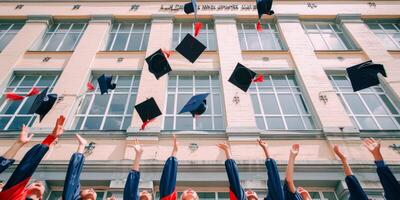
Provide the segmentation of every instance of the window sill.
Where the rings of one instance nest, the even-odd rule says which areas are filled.
[[[98,51],[98,54],[142,54],[146,52],[147,51],[131,50],[129,51]]]
[[[182,136],[194,136],[199,137],[203,136],[208,137],[212,136],[219,137],[223,136],[225,137],[226,135],[224,130],[202,130],[194,131],[196,130],[190,131],[189,131],[171,130],[162,130],[161,133],[161,135],[170,135],[174,134]]]
[[[27,51],[27,54],[71,54],[75,51],[40,51],[31,50]]]
[[[349,54],[359,54],[363,52],[361,49],[356,49],[352,50],[314,50],[315,53],[320,54],[336,54],[340,53]]]
[[[249,54],[252,53],[278,53],[276,54],[285,53],[289,53],[289,50],[285,50],[287,49],[283,50],[242,50],[242,53],[246,54],[249,53]]]
[[[398,139],[400,135],[400,130],[360,130],[360,137],[363,138],[373,137],[376,138],[394,138]]]
[[[278,139],[283,138],[281,139],[288,138],[294,138],[313,139],[313,138],[316,139],[324,138],[325,136],[322,130],[318,129],[313,129],[315,130],[261,130],[261,137],[264,138],[274,138]]]
[[[396,49],[398,50],[386,50],[390,53],[400,54],[400,49]]]

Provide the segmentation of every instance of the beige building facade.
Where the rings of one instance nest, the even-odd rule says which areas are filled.
[[[63,183],[69,158],[76,149],[75,132],[96,143],[93,152],[87,156],[82,177],[82,187],[93,187],[100,191],[98,199],[104,199],[112,194],[122,199],[121,192],[135,152],[127,146],[137,137],[143,143],[145,150],[141,167],[141,189],[151,190],[156,198],[162,167],[172,149],[172,134],[176,134],[180,143],[179,154],[178,192],[189,186],[198,191],[201,198],[216,199],[229,199],[227,178],[224,167],[224,155],[214,144],[226,141],[230,142],[234,159],[238,162],[244,186],[259,192],[261,198],[266,192],[266,172],[263,153],[256,143],[258,138],[268,141],[272,155],[276,159],[283,179],[291,144],[298,143],[302,146],[296,163],[295,176],[296,184],[309,190],[314,199],[345,200],[348,194],[341,166],[330,147],[334,144],[340,145],[364,188],[373,199],[384,199],[372,156],[361,144],[363,138],[372,137],[382,139],[382,149],[385,160],[397,177],[400,178],[400,1],[274,1],[275,15],[262,17],[263,32],[256,32],[257,14],[254,1],[199,1],[199,19],[204,25],[197,38],[208,47],[193,65],[176,51],[168,60],[173,71],[157,80],[149,71],[145,58],[160,48],[173,50],[187,33],[193,33],[194,16],[183,13],[183,1],[108,1],[104,0],[60,1],[0,1],[0,87],[3,94],[12,91],[24,95],[33,86],[42,89],[48,87],[59,95],[59,99],[47,116],[41,121],[28,111],[34,99],[28,98],[18,102],[11,102],[2,97],[0,103],[0,151],[4,152],[18,136],[18,128],[23,124],[28,124],[35,135],[34,142],[26,146],[18,155],[19,160],[32,145],[41,141],[50,131],[57,116],[66,115],[66,131],[59,141],[51,148],[32,178],[45,180],[48,190],[46,199],[58,199]],[[345,68],[369,60],[384,64],[388,77],[380,76],[381,85],[353,93]],[[265,76],[264,83],[253,83],[246,94],[227,81],[238,62]],[[143,131],[139,131],[142,121],[132,106],[153,96],[163,113]],[[207,113],[198,118],[176,114],[193,94],[209,92]],[[105,95],[100,95],[95,78],[104,73],[113,76],[118,88]],[[96,92],[86,92],[86,84],[89,80],[96,85]],[[15,166],[0,176],[3,181],[8,178]]]

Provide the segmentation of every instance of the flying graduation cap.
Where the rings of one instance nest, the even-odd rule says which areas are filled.
[[[160,49],[145,59],[149,67],[149,71],[153,74],[154,74],[157,80],[161,77],[166,74],[172,70],[164,53],[161,49]]]
[[[49,88],[44,89],[39,95],[37,95],[29,111],[29,114],[31,114],[35,113],[40,115],[40,121],[39,119],[40,123],[45,116],[48,113],[55,103],[57,99],[58,94],[48,94],[48,92]]]
[[[209,94],[210,93],[205,93],[203,94],[199,94],[191,97],[191,98],[184,106],[179,113],[179,114],[187,112],[190,112],[194,118],[196,115],[200,115],[203,114],[206,110],[207,108],[206,103],[206,99]]]
[[[102,75],[96,80],[98,80],[99,88],[100,86],[101,95],[103,95],[105,93],[109,94],[108,93],[108,89],[114,90],[116,88],[116,84],[115,83],[111,83],[113,78],[112,76],[107,76],[104,74]]]
[[[256,78],[257,73],[251,70],[243,65],[239,63],[238,63],[235,68],[228,81],[238,87],[245,92],[247,92],[247,91],[250,86],[252,82],[263,82],[263,75],[258,75]]]
[[[258,13],[258,17],[259,19],[257,25],[257,29],[260,33],[262,30],[261,24],[260,20],[263,14],[272,15],[274,14],[274,10],[273,12],[272,7],[273,0],[256,0],[256,4]]]
[[[143,123],[140,130],[144,130],[144,129],[147,125],[149,123],[154,119],[159,116],[163,114],[162,113],[157,104],[154,98],[153,97],[139,104],[135,105],[135,108],[139,115]]]
[[[188,60],[192,63],[194,63],[197,59],[203,52],[206,48],[206,46],[199,41],[190,34],[187,34],[184,38],[176,48],[175,50],[185,57]]]
[[[195,27],[194,35],[197,36],[199,32],[203,25],[202,24],[202,23],[197,21],[197,13],[198,9],[197,2],[196,0],[191,0],[191,2],[185,4],[184,7],[184,11],[187,15],[188,14],[194,13],[196,22],[195,21],[195,25],[194,29]]]
[[[348,68],[346,70],[350,79],[352,87],[354,92],[379,84],[379,79],[377,75],[379,73],[383,75],[385,77],[387,77],[384,67],[382,64],[376,64],[371,61],[371,60],[356,65]]]

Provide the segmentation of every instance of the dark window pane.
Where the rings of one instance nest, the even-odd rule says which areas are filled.
[[[114,94],[111,103],[109,110],[109,114],[123,114],[125,109],[126,104],[128,95],[126,95]]]
[[[101,125],[102,121],[103,118],[99,117],[88,117],[86,121],[84,126],[84,130],[99,130]]]
[[[8,129],[9,130],[20,130],[23,124],[28,125],[29,121],[30,121],[31,117],[15,117]]]
[[[108,119],[107,117],[104,125],[103,130],[120,130],[120,128],[122,121],[122,117],[108,117]]]
[[[8,122],[11,118],[12,117],[0,117],[0,129],[3,130],[4,130],[4,129],[6,126]]]
[[[96,95],[91,108],[90,113],[91,114],[104,114],[109,100],[110,95],[98,95],[100,94]]]

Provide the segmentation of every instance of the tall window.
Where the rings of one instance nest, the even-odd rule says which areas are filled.
[[[275,24],[271,23],[262,23],[263,32],[258,32],[256,28],[256,23],[238,23],[237,26],[241,48],[243,50],[281,50],[285,49],[278,30],[277,29]]]
[[[83,99],[79,108],[78,108],[72,128],[76,130],[125,130],[129,127],[131,120],[137,93],[140,77],[136,75],[114,75],[113,80],[117,85],[116,90],[109,90],[109,94],[105,94],[101,95],[97,80],[98,76],[94,77],[92,83],[96,83],[96,88],[94,92],[84,93]]]
[[[400,26],[399,24],[391,23],[367,23],[367,24],[371,31],[375,33],[381,40],[385,47],[390,50],[393,49],[400,49]]]
[[[329,77],[334,87],[345,106],[346,110],[354,124],[357,125],[360,130],[400,130],[400,119],[399,108],[396,108],[394,103],[388,98],[384,90],[379,86],[375,86],[357,92],[353,92],[350,81],[347,76],[331,75]]]
[[[220,85],[218,75],[206,75],[202,76],[198,75],[185,76],[181,75],[177,75],[173,76],[169,76],[168,87],[168,95],[166,112],[164,124],[164,130],[224,130],[224,125],[223,114],[221,102]],[[201,93],[210,93],[206,100],[207,102],[207,109],[205,113],[194,119],[190,113],[177,114],[190,98],[196,94],[200,94]]]
[[[40,51],[73,51],[76,46],[82,36],[87,24],[85,23],[56,23],[49,27],[42,40],[38,49]]]
[[[207,47],[206,51],[212,51],[217,50],[217,45],[216,34],[214,28],[214,24],[210,22],[202,22],[203,26],[200,31],[198,36],[196,38],[200,41]],[[173,31],[173,35],[172,48],[175,49],[178,45],[188,33],[194,35],[194,23],[188,22],[175,22],[174,25]]]
[[[255,113],[257,128],[264,130],[304,130],[315,129],[311,114],[305,102],[300,88],[298,85],[294,75],[270,75],[265,77],[264,82],[252,84],[249,91],[251,96],[253,106]]]
[[[339,200],[335,193],[333,192],[328,192],[320,191],[318,192],[311,192],[309,193],[311,197],[311,199],[315,199],[328,200]]]
[[[7,45],[15,36],[22,27],[25,24],[21,23],[1,23],[0,21],[0,51],[2,51]]]
[[[108,39],[107,50],[110,51],[142,51],[146,50],[149,38],[150,28],[152,24],[144,22],[131,23],[125,22],[123,23],[114,23]]]
[[[29,97],[24,99],[20,101],[10,101],[4,98],[4,95],[1,96],[0,103],[0,130],[19,130],[23,124],[30,126],[32,125],[36,117],[36,115],[29,112],[34,100],[35,100],[36,96]],[[51,91],[58,77],[57,75],[14,75],[3,93],[12,92],[21,95],[25,95],[34,87],[42,90],[48,87]]]
[[[349,38],[338,24],[334,23],[320,23],[304,22],[303,27],[310,40],[313,45],[315,50],[349,50],[356,49],[356,46],[354,44]]]

